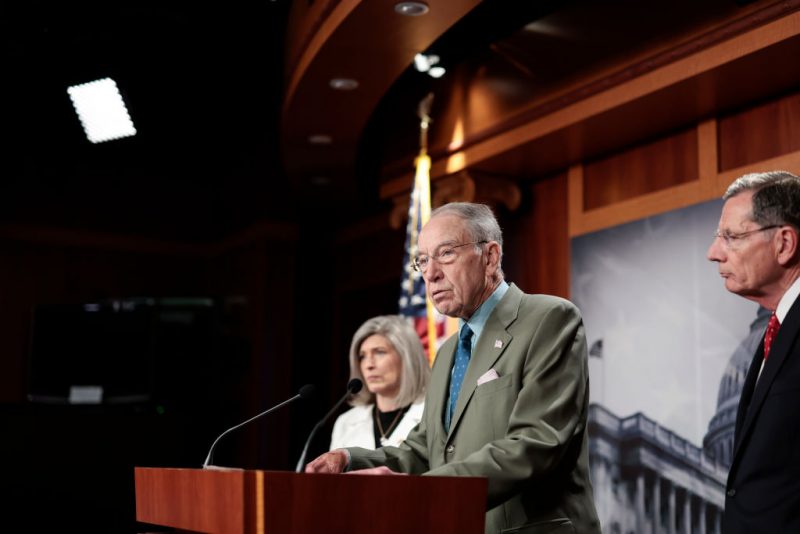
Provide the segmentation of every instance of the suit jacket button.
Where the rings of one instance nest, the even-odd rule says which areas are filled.
[[[455,449],[455,446],[452,444],[446,448],[446,452],[447,454],[451,454],[454,453]]]
[[[730,497],[734,497],[736,494],[736,490],[734,489],[729,489],[727,492],[727,496]]]

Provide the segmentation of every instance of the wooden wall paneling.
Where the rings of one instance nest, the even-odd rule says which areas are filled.
[[[293,316],[294,256],[292,246],[260,239],[209,261],[209,290],[225,302],[232,316],[226,318],[230,323],[227,328],[232,341],[239,339],[245,343],[235,344],[220,354],[224,374],[225,400],[228,404],[227,419],[235,413],[240,421],[291,396],[291,337],[285,333],[292,331]],[[236,466],[253,467],[286,468],[288,445],[284,440],[269,439],[268,435],[287,432],[288,422],[286,413],[276,413],[270,420],[243,430],[223,445],[236,453],[218,455],[221,462],[237,462]],[[270,252],[280,250],[280,270]],[[260,439],[247,439],[249,434]]]
[[[669,149],[683,147],[696,154],[696,180],[656,191],[643,193],[593,209],[585,209],[587,202],[584,198],[586,168],[582,165],[575,165],[568,171],[569,195],[569,236],[576,236],[720,197],[731,182],[743,174],[768,170],[783,169],[800,174],[800,149],[774,157],[754,161],[748,164],[725,170],[721,161],[723,152],[736,150],[724,144],[732,140],[735,146],[742,146],[737,134],[732,128],[734,121],[723,125],[724,120],[709,119],[698,124],[696,128],[696,148],[692,149],[687,143],[678,143],[672,146],[664,145]],[[783,100],[784,125],[781,129],[783,137],[782,147],[792,147],[799,124],[796,118],[790,120],[786,118],[791,114],[787,111],[796,105],[792,98]],[[754,121],[768,128],[770,122],[762,115],[774,115],[775,108],[765,111],[759,111],[748,117],[759,117]],[[594,193],[603,198],[609,198],[616,194],[602,191],[605,182],[595,175],[595,186],[601,191]],[[612,181],[612,188],[620,186]]]
[[[255,304],[254,323],[260,334],[250,332],[256,338],[254,365],[256,377],[251,381],[260,405],[250,413],[256,413],[295,394],[292,385],[292,375],[293,337],[289,333],[294,331],[295,314],[295,257],[294,244],[285,242],[279,243],[264,241],[259,244],[258,259],[254,272],[254,290],[257,296]],[[289,452],[288,439],[274,439],[279,435],[288,436],[288,425],[293,411],[287,409],[272,425],[259,425],[260,437],[255,449],[256,466],[268,466],[273,469],[285,468]]]
[[[710,198],[705,198],[706,188],[698,181],[688,183],[629,199],[601,208],[585,212],[577,218],[576,224],[570,228],[571,236],[576,236],[644,218],[694,204]]]
[[[379,285],[389,279],[396,280],[398,284],[398,291],[405,245],[406,217],[402,221],[399,228],[390,227],[391,218],[390,213],[391,207],[387,206],[387,210],[344,229],[339,232],[336,239],[335,264],[337,291],[359,290],[365,287]]]
[[[720,197],[730,183],[743,174],[775,169],[783,169],[796,173],[800,172],[800,151],[724,172],[705,180],[692,182],[619,202],[602,208],[571,215],[570,236],[572,237],[614,226]]]
[[[730,182],[741,174],[773,168],[797,168],[799,152],[721,173],[718,168],[718,139],[717,132],[718,124],[716,119],[707,119],[696,126],[696,146],[693,151],[688,144],[665,145],[667,152],[656,157],[675,157],[670,151],[678,145],[697,155],[688,157],[696,160],[696,180],[660,190],[641,194],[594,209],[585,209],[583,195],[585,181],[584,176],[585,168],[580,165],[573,166],[568,173],[569,193],[569,232],[571,237],[621,224],[715,198],[720,197]],[[597,187],[602,187],[603,182],[597,178]]]
[[[222,300],[227,323],[225,329],[231,343],[221,354],[227,375],[224,385],[230,407],[225,410],[229,417],[238,417],[236,423],[288,398],[297,392],[293,389],[293,359],[296,349],[293,342],[297,314],[295,304],[298,251],[298,229],[291,224],[285,227],[267,224],[231,237],[210,247],[211,255],[206,262],[207,291]],[[235,453],[228,456],[229,461],[243,462],[239,466],[256,468],[285,469],[290,467],[289,439],[275,439],[275,435],[288,436],[293,414],[298,407],[294,407],[271,414],[270,418],[243,431],[238,437],[231,436]]]
[[[625,151],[597,161],[585,164],[584,169],[584,209],[589,210],[598,208],[681,184],[698,180],[698,152],[697,131],[693,128]]]
[[[319,357],[316,363],[321,388],[319,405],[327,409],[341,397],[349,378],[349,350],[352,337],[357,329],[365,320],[378,315],[397,314],[404,250],[405,220],[401,229],[392,229],[387,226],[389,216],[387,211],[376,219],[344,230],[339,234],[336,246],[335,271],[334,277],[336,286],[333,293],[330,314],[326,319],[331,325],[331,335],[330,344],[318,346]],[[320,431],[309,448],[308,461],[329,449],[333,418]],[[339,412],[350,408],[346,404]],[[323,417],[321,412],[315,418]]]
[[[313,270],[327,269],[324,280],[325,286],[307,296],[313,300],[306,307],[307,316],[320,323],[321,332],[311,333],[298,328],[301,343],[296,352],[305,359],[296,367],[302,370],[306,381],[316,384],[318,389],[314,403],[308,403],[307,420],[298,423],[304,427],[303,440],[307,437],[312,423],[320,419],[324,414],[343,394],[349,375],[348,353],[351,339],[356,329],[367,319],[375,315],[397,314],[405,234],[405,220],[397,230],[389,225],[391,206],[386,206],[386,210],[341,229],[331,238],[329,256],[325,254],[318,265],[312,266]],[[328,449],[333,421],[330,421],[317,435],[309,447],[308,461]],[[319,284],[319,280],[314,280],[299,287],[300,298],[306,293],[309,285]]]
[[[563,173],[533,183],[522,192],[526,198],[520,211],[500,218],[504,233],[504,253],[503,265],[507,278],[515,283],[526,292],[551,294],[569,298],[569,252],[567,174]]]
[[[568,223],[568,232],[570,237],[578,235],[584,232],[578,230],[583,227],[584,203],[584,168],[582,164],[571,165],[567,172]]]
[[[697,124],[697,172],[698,180],[706,186],[711,189],[710,194],[713,194],[714,180],[719,171],[718,158],[718,124],[716,119],[710,119]]]
[[[791,153],[756,162],[733,169],[721,172],[715,177],[715,186],[714,188],[717,193],[714,197],[721,197],[724,192],[731,183],[737,178],[744,174],[774,170],[785,170],[800,175],[800,150]]]
[[[800,150],[800,93],[795,93],[721,118],[719,122],[720,170],[726,171]]]
[[[388,213],[382,213],[373,218],[345,229],[339,233],[336,248],[336,322],[342,328],[335,330],[336,364],[334,368],[342,370],[341,376],[346,376],[343,370],[347,366],[346,354],[352,334],[363,321],[375,315],[398,314],[398,301],[403,270],[402,262],[405,250],[405,219],[400,228],[395,229],[388,226],[389,218]]]

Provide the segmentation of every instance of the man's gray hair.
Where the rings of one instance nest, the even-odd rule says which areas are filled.
[[[381,335],[389,341],[398,354],[402,363],[399,392],[395,400],[398,408],[406,406],[423,397],[427,388],[430,374],[430,365],[418,335],[412,326],[409,318],[397,315],[385,315],[371,318],[361,325],[355,333],[352,339],[349,356],[350,370],[350,378],[357,378],[365,382],[365,387],[351,400],[350,405],[367,405],[375,402],[375,395],[369,392],[360,367],[359,356],[362,343],[369,337],[373,335]]]
[[[800,177],[786,171],[770,171],[759,173],[752,173],[741,176],[730,185],[723,196],[724,201],[747,191],[753,191],[752,204],[752,220],[763,226],[788,224],[800,231]]]
[[[462,202],[452,202],[444,205],[432,211],[431,218],[442,215],[452,215],[462,219],[465,223],[470,240],[475,242],[486,241],[496,241],[500,246],[500,260],[498,264],[498,275],[503,276],[502,268],[503,240],[502,231],[494,214],[489,206],[482,204]]]

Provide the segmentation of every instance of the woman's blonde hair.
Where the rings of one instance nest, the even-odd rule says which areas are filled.
[[[428,384],[430,373],[430,366],[423,347],[417,334],[408,318],[397,315],[386,315],[370,318],[360,326],[355,333],[351,343],[349,359],[350,367],[350,378],[357,378],[366,382],[360,368],[359,355],[361,346],[365,339],[373,335],[380,335],[386,338],[399,355],[402,363],[399,392],[395,400],[398,407],[407,406],[424,396]],[[366,386],[350,401],[350,405],[367,405],[375,402],[375,395],[371,393]]]

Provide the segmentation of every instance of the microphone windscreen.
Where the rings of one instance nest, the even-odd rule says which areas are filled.
[[[298,393],[301,399],[307,400],[313,397],[315,390],[314,385],[306,384],[300,388]]]
[[[357,378],[353,378],[348,382],[347,389],[351,394],[356,394],[362,389],[363,385],[362,381]]]

